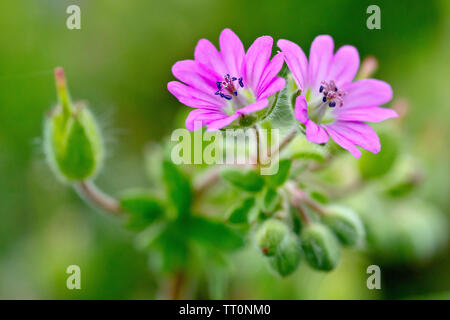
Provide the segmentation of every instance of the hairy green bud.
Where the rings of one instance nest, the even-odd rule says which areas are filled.
[[[103,158],[103,144],[100,131],[94,117],[85,105],[73,105],[69,95],[63,69],[58,67],[55,71],[56,84],[59,101],[58,105],[52,110],[45,120],[44,127],[44,147],[47,159],[52,169],[56,175],[64,181],[70,182],[86,180],[95,176],[101,166]]]
[[[351,209],[347,207],[337,205],[333,205],[326,208],[326,213],[323,217],[324,223],[328,225],[332,229],[339,239],[343,245],[353,246],[357,245],[362,244],[365,236],[365,232],[363,224],[358,214]]]
[[[306,227],[301,234],[302,248],[305,254],[305,257],[309,265],[315,269],[323,271],[329,271],[334,269],[338,265],[340,258],[340,248],[339,241],[330,229],[324,225],[315,223]]]
[[[289,232],[281,242],[278,247],[274,256],[272,257],[268,257],[270,266],[272,267],[272,269],[282,276],[287,276],[293,273],[297,269],[300,262],[301,255],[300,252],[300,245],[298,237],[293,233]]]
[[[257,245],[265,256],[275,256],[278,247],[288,233],[288,226],[278,220],[270,219],[265,222],[256,233],[256,243]]]

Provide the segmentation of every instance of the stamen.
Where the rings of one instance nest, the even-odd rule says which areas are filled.
[[[322,81],[319,90],[319,92],[323,94],[323,96],[322,100],[325,104],[328,100],[328,103],[329,107],[335,107],[338,103],[341,108],[343,105],[343,98],[346,94],[346,92],[344,91],[340,91],[333,80],[332,80],[328,82],[326,81]]]
[[[230,100],[232,99],[232,95],[237,96],[238,92],[233,82],[237,80],[240,87],[244,87],[243,79],[242,77],[236,78],[238,77],[231,77],[230,74],[226,74],[223,81],[217,81],[216,83],[218,91],[214,93],[216,94],[214,95],[220,95],[220,97]]]

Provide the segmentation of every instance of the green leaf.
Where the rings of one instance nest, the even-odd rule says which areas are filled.
[[[248,219],[249,213],[254,206],[255,204],[255,198],[253,197],[249,197],[245,199],[240,203],[240,204],[232,209],[231,212],[228,217],[228,221],[231,223],[236,224],[240,224],[247,223]]]
[[[262,210],[267,214],[273,213],[277,208],[281,200],[281,198],[276,190],[272,188],[267,188],[264,193],[262,201]]]
[[[201,217],[192,217],[188,220],[187,231],[193,240],[205,246],[214,248],[218,250],[229,251],[235,250],[242,247],[244,243],[242,235],[222,222],[216,221]]]
[[[174,205],[178,213],[179,217],[186,216],[189,214],[192,201],[192,192],[190,182],[186,176],[182,173],[176,165],[166,159],[163,163],[163,178],[166,185],[167,192],[168,196]]]
[[[324,204],[328,203],[328,199],[326,195],[323,193],[316,190],[311,190],[309,194],[311,198],[315,200],[320,203]]]
[[[263,178],[256,172],[252,170],[248,170],[244,171],[232,168],[228,168],[221,171],[222,177],[236,187],[244,190],[250,192],[256,192],[261,191],[264,186],[265,182]]]
[[[164,209],[159,200],[153,197],[144,191],[129,191],[120,198],[120,202],[121,208],[130,215],[126,223],[126,227],[134,231],[141,231],[147,227],[163,215]]]
[[[159,236],[154,241],[155,246],[159,249],[159,251],[162,256],[162,269],[167,272],[174,272],[180,270],[185,269],[188,261],[189,261],[189,253],[187,237],[185,226],[176,221],[167,225],[167,226]]]
[[[284,159],[279,161],[279,166],[278,170],[275,174],[266,176],[268,184],[275,188],[282,185],[288,178],[289,177],[289,173],[291,166],[291,160],[287,159]]]
[[[398,149],[397,142],[394,137],[391,136],[382,132],[379,135],[381,146],[381,151],[377,154],[373,154],[369,152],[364,151],[359,161],[359,168],[362,178],[367,180],[377,178],[382,176],[389,172],[389,171],[393,166],[397,157],[398,153]]]

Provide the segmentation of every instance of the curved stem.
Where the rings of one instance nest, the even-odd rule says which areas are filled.
[[[296,137],[297,133],[297,130],[294,126],[283,139],[280,143],[278,147],[274,150],[269,150],[268,155],[270,157],[272,157],[274,155],[278,154],[287,146],[288,146],[291,141]]]
[[[122,208],[121,210],[120,204],[117,200],[106,194],[96,187],[92,182],[88,181],[82,181],[75,185],[76,190],[80,193],[80,196],[95,206],[105,211],[118,215],[122,213]]]

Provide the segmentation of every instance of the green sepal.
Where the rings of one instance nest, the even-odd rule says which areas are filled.
[[[102,137],[98,126],[93,115],[86,106],[80,106],[67,116],[60,107],[56,107],[50,115],[44,120],[44,148],[48,162],[53,171],[61,180],[69,182],[76,181],[80,181],[93,178],[99,170],[102,164],[104,155]]]

